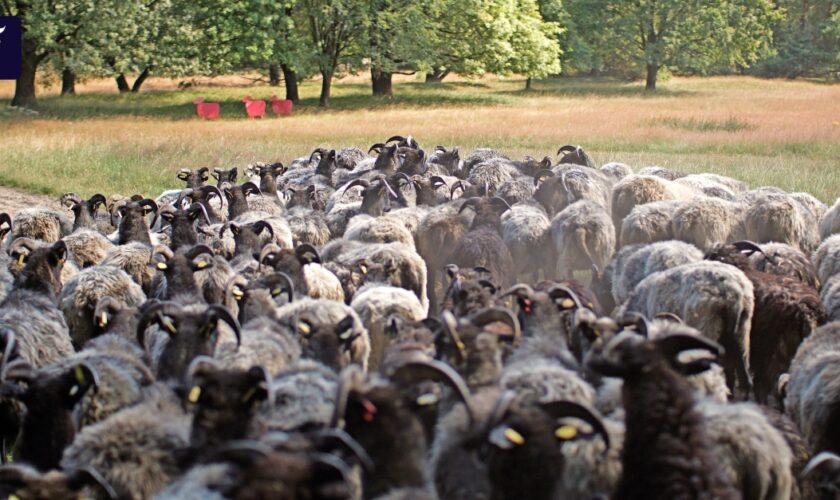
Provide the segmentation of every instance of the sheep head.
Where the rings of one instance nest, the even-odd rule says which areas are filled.
[[[186,168],[179,170],[177,174],[177,178],[185,182],[187,188],[196,189],[200,188],[209,178],[207,174],[210,169],[207,167],[201,167],[201,168],[193,170]]]
[[[151,239],[149,233],[149,228],[155,226],[159,212],[158,206],[154,200],[148,199],[142,199],[134,201],[130,201],[116,209],[121,218],[118,231],[118,243],[122,245],[133,242],[143,243],[151,246]],[[151,224],[147,224],[146,217],[150,213],[154,214]]]
[[[216,187],[220,188],[226,183],[235,184],[237,180],[238,174],[238,170],[236,166],[232,168],[227,170],[216,168],[213,169],[212,175],[217,181]]]
[[[258,186],[251,182],[246,182],[240,186],[234,185],[225,188],[223,191],[228,202],[228,216],[229,220],[233,220],[245,213],[249,210],[247,200],[247,196],[251,194],[261,196],[262,192]]]
[[[579,146],[566,145],[559,148],[557,154],[561,155],[560,164],[572,164],[584,166],[591,168],[595,168],[595,165],[591,157]]]
[[[214,252],[207,245],[196,245],[182,253],[174,253],[166,247],[157,247],[152,256],[149,265],[163,273],[166,279],[166,298],[171,299],[178,297],[191,297],[201,302],[201,293],[196,283],[194,273],[212,268],[214,264]]]
[[[62,287],[61,278],[61,272],[68,257],[68,251],[65,243],[60,240],[52,245],[36,248],[26,255],[22,253],[18,254],[11,248],[13,257],[17,255],[18,262],[23,262],[23,267],[15,282],[17,287],[37,291],[56,299]]]

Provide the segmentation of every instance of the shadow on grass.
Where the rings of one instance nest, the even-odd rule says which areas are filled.
[[[301,115],[379,109],[415,109],[433,107],[479,106],[501,106],[514,105],[524,99],[569,97],[677,97],[691,94],[694,92],[664,88],[652,93],[646,92],[642,85],[607,79],[587,78],[557,78],[535,81],[532,90],[524,90],[524,80],[510,80],[495,82],[480,82],[468,81],[429,83],[415,82],[402,82],[395,85],[393,97],[371,97],[369,84],[336,82],[329,109],[318,106],[317,85],[310,83],[304,85],[306,97],[296,104],[294,114]],[[70,97],[48,96],[39,99],[38,117],[67,120],[81,120],[93,118],[130,117],[159,118],[173,120],[195,120],[196,116],[193,101],[199,96],[210,102],[220,102],[222,119],[247,119],[241,98],[249,94],[255,99],[267,99],[282,89],[269,87],[209,88],[178,91],[153,91],[136,94],[118,94],[106,93],[84,94]],[[266,118],[274,118],[269,107]],[[14,117],[11,119],[29,119],[30,117]]]

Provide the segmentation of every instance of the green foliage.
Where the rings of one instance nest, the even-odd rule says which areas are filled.
[[[576,39],[573,44],[578,49],[572,52],[576,58],[570,65],[579,71],[594,72],[608,71],[626,76],[640,77],[645,70],[657,72],[663,66],[676,73],[702,74],[720,67],[735,69],[744,68],[768,53],[772,37],[772,28],[783,14],[768,0],[640,0],[633,2],[618,0],[570,0],[567,4],[574,25],[570,31]]]

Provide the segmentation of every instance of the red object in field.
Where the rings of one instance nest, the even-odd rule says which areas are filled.
[[[278,116],[289,115],[292,113],[293,103],[291,100],[280,100],[275,96],[271,96],[271,103],[273,112]]]
[[[262,100],[254,101],[250,96],[246,96],[242,99],[245,104],[245,109],[247,114],[249,118],[253,118],[257,117],[261,118],[265,116],[266,102]]]
[[[198,98],[193,102],[196,106],[197,115],[202,118],[207,119],[218,119],[220,116],[220,103],[205,103],[202,98]]]

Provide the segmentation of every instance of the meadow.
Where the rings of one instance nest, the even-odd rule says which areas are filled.
[[[362,78],[337,81],[331,109],[317,108],[318,82],[305,82],[301,87],[302,100],[291,117],[247,121],[240,100],[244,95],[265,99],[283,89],[251,84],[243,78],[211,79],[187,90],[178,90],[174,81],[152,78],[140,94],[117,94],[111,80],[92,81],[78,86],[79,96],[59,97],[53,89],[41,90],[39,115],[29,116],[0,111],[0,184],[53,196],[71,190],[87,196],[96,192],[130,194],[140,192],[152,195],[178,184],[173,175],[179,168],[244,166],[255,161],[289,161],[320,147],[369,146],[395,134],[412,134],[429,150],[436,145],[459,146],[463,155],[477,146],[495,147],[513,158],[553,156],[561,144],[581,144],[598,162],[621,161],[635,168],[657,165],[688,172],[714,172],[742,179],[752,186],[775,185],[790,191],[808,191],[829,204],[840,195],[840,86],[806,81],[764,80],[744,77],[676,78],[665,81],[653,95],[645,92],[642,84],[600,79],[561,78],[534,82],[533,91],[524,91],[522,79],[455,80],[429,85],[407,77],[395,81],[393,98],[374,98]],[[222,121],[198,121],[192,101],[199,96],[222,103]],[[12,95],[12,82],[0,82],[0,106]]]

